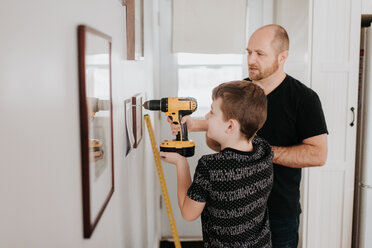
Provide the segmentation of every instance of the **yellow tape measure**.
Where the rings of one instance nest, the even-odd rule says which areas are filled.
[[[175,248],[181,248],[181,246],[177,230],[173,213],[170,201],[166,184],[159,154],[156,142],[154,133],[149,115],[144,115],[144,116],[147,127],[148,130],[151,143],[156,166],[159,179],[164,200],[169,221],[175,245]]]

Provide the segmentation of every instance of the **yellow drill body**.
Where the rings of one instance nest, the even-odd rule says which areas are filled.
[[[174,124],[181,124],[181,129],[175,140],[167,140],[163,141],[160,145],[160,150],[170,152],[176,152],[186,157],[194,156],[195,145],[194,141],[188,140],[188,133],[186,123],[182,124],[180,123],[183,116],[192,114],[197,108],[197,103],[196,99],[189,97],[171,97],[167,98],[163,98],[160,100],[152,100],[148,101],[143,104],[144,108],[151,110],[159,110],[163,112],[171,119]]]

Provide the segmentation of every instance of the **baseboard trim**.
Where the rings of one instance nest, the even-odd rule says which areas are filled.
[[[204,242],[202,241],[181,241],[181,247],[184,248],[204,248]],[[159,242],[160,246],[160,248],[174,248],[175,246],[174,242],[172,241],[164,240]]]

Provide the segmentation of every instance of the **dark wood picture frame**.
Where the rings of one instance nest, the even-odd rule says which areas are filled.
[[[84,238],[90,238],[113,194],[114,190],[114,168],[113,139],[112,82],[111,70],[112,66],[111,57],[112,41],[111,37],[90,27],[81,24],[78,28],[78,49],[80,113],[82,168],[82,187]]]
[[[141,142],[143,135],[143,117],[142,106],[143,98],[142,94],[138,93],[132,97],[132,103],[133,123],[133,127],[134,143],[133,147],[136,148],[138,147],[140,142]]]
[[[144,57],[144,0],[126,0],[126,20],[127,54],[127,60],[142,60]]]

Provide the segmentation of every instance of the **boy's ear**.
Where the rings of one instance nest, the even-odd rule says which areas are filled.
[[[240,126],[238,121],[234,119],[230,119],[229,121],[228,119],[228,126],[226,132],[228,134],[230,134],[236,131],[236,130],[240,130]]]

